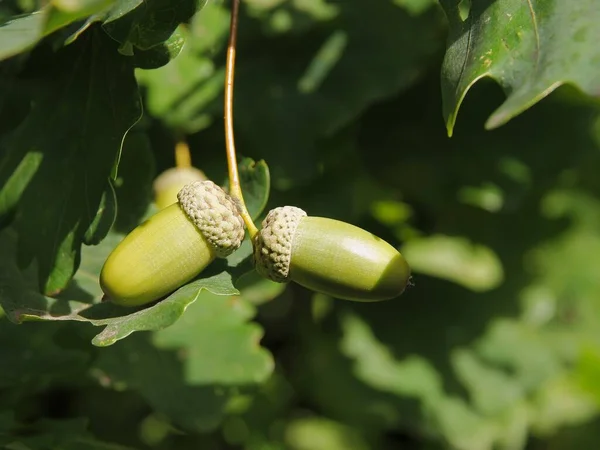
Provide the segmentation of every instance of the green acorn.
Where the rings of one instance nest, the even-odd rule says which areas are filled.
[[[243,221],[233,200],[217,185],[208,180],[185,185],[178,194],[178,202],[173,204],[158,212],[127,235],[111,253],[105,263],[100,275],[100,284],[108,300],[126,306],[136,306],[157,300],[193,279],[217,257],[225,258],[240,247],[245,234]]]
[[[294,281],[309,289],[342,299],[370,302],[391,299],[402,294],[410,279],[410,268],[400,253],[388,243],[363,229],[341,221],[319,217],[310,217],[300,208],[289,206],[272,209],[262,223],[262,228],[254,239],[254,261],[256,270],[262,275],[276,282],[285,282]]]
[[[173,167],[168,169],[163,172],[155,179],[153,184],[154,196],[154,202],[159,209],[163,209],[178,201],[177,196],[178,192],[186,185],[193,182],[208,180],[203,171],[192,166],[185,166],[183,167]]]

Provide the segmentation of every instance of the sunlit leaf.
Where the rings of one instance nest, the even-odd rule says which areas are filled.
[[[72,23],[90,16],[107,11],[116,0],[55,0],[40,10],[14,17],[0,25],[0,60],[2,60],[31,49],[44,37]]]
[[[14,18],[0,25],[0,59],[4,59],[10,57],[30,48],[42,37],[46,16],[46,11],[36,11],[36,12],[19,17]]]
[[[187,381],[192,384],[242,385],[264,382],[273,370],[273,362],[271,357],[259,344],[263,332],[258,325],[246,323],[254,316],[254,308],[242,297],[227,298],[204,292],[194,304],[188,308],[184,317],[171,327],[156,334],[154,340],[158,347],[167,349],[184,348],[186,353],[185,373]],[[213,352],[214,342],[218,342],[222,350],[218,353]]]
[[[492,289],[498,286],[503,281],[503,270],[501,262],[491,249],[482,246],[469,243],[466,239],[447,236],[434,236],[414,239],[406,243],[402,249],[402,253],[415,271],[450,280],[476,291],[482,291]]]
[[[444,8],[450,24],[450,34],[442,74],[442,89],[444,97],[444,114],[449,132],[451,136],[459,108],[468,90],[481,78],[490,77],[496,80],[507,94],[507,99],[486,121],[486,128],[498,127],[535,104],[562,84],[570,84],[591,96],[597,97],[600,90],[600,50],[597,44],[600,40],[600,12],[596,0],[586,0],[567,2],[559,0],[548,0],[533,2],[525,2],[518,0],[474,1],[444,0],[440,2]],[[461,14],[460,4],[470,5]]]
[[[285,439],[290,449],[297,450],[366,450],[370,448],[361,435],[351,428],[324,418],[313,417],[311,418],[297,419],[288,424],[285,431]]]

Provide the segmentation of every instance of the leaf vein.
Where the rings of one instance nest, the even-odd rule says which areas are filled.
[[[530,14],[532,21],[532,25],[534,33],[535,39],[535,66],[534,71],[537,72],[539,66],[540,56],[540,49],[541,47],[540,40],[537,17],[531,0],[527,0],[528,5]]]

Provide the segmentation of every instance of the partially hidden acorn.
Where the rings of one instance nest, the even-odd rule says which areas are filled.
[[[205,181],[207,178],[203,171],[192,166],[185,166],[183,167],[172,167],[162,172],[153,182],[154,200],[155,205],[160,209],[165,208],[178,201],[177,196],[178,192],[186,185],[198,181]]]
[[[108,301],[127,306],[137,306],[157,300],[193,279],[216,258],[225,258],[240,247],[245,234],[243,221],[232,198],[213,182],[208,180],[195,182],[184,186],[177,195],[178,201],[163,209],[141,224],[123,239],[107,258],[100,275],[100,285]]]
[[[329,295],[335,298],[365,302],[387,300],[398,296],[403,293],[410,279],[410,268],[404,258],[392,245],[372,234],[356,226],[334,219],[308,216],[302,209],[290,206],[276,208],[270,211],[262,223],[262,228],[254,239],[254,262],[256,270],[262,275],[276,282],[286,282],[293,281],[309,289]]]

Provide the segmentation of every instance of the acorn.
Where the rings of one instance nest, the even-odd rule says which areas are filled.
[[[328,218],[307,216],[306,212],[296,207],[287,206],[276,208],[270,211],[262,223],[262,228],[254,239],[254,264],[258,273],[276,282],[286,282],[293,281],[309,289],[341,299],[367,302],[387,300],[401,295],[409,282],[410,268],[404,258],[393,246],[374,235],[356,226],[340,221]]]
[[[160,210],[177,202],[177,193],[186,185],[193,182],[208,180],[203,171],[192,166],[187,167],[173,167],[166,170],[159,175],[154,181],[153,186],[155,204]]]
[[[163,209],[141,224],[123,239],[107,258],[100,275],[100,285],[108,300],[124,306],[135,306],[145,304],[161,298],[193,279],[216,258],[225,258],[240,247],[245,234],[243,221],[232,198],[213,182],[208,180],[195,182],[184,186],[177,195],[178,201]]]

